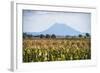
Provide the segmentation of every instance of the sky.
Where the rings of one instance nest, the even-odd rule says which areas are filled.
[[[59,23],[64,24],[82,33],[90,33],[91,31],[91,15],[90,13],[86,13],[72,12],[60,12],[46,11],[42,11],[28,10],[23,10],[22,18],[23,32],[40,32],[44,31],[48,29],[56,23]]]

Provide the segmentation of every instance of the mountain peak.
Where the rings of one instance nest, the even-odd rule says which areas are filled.
[[[44,31],[43,32],[43,33],[48,34],[53,34],[65,36],[66,35],[76,35],[80,34],[80,32],[72,28],[65,24],[61,23],[56,23],[54,24],[48,29]]]
[[[43,35],[50,34],[54,34],[58,36],[64,36],[68,35],[72,36],[82,34],[80,32],[74,29],[67,25],[63,23],[54,23],[51,27],[44,31],[36,33],[33,32],[32,34],[34,35],[39,34],[45,34]]]

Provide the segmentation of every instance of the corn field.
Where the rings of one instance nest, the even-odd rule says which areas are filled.
[[[53,61],[60,61],[75,60],[84,60],[91,59],[91,47],[90,47],[91,45],[90,38],[84,38],[80,39],[80,38],[78,39],[23,39],[23,62],[38,62]]]

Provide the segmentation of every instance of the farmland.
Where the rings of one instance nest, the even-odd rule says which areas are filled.
[[[65,39],[43,39],[39,38],[41,39],[23,39],[23,62],[38,62],[53,61],[62,61],[77,60],[84,60],[91,59],[91,47],[90,47],[91,45],[90,38],[79,38],[75,39],[77,38],[71,39],[73,38]]]

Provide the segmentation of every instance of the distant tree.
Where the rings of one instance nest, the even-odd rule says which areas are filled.
[[[90,37],[90,34],[88,33],[84,34],[87,36],[85,37]]]
[[[40,38],[44,38],[45,36],[42,34],[40,34]]]
[[[50,35],[48,34],[47,33],[45,37],[47,38],[50,38]]]
[[[86,36],[83,37],[86,38]]]
[[[23,38],[32,38],[34,36],[31,34],[23,33]]]
[[[29,39],[33,37],[33,35],[31,34],[27,34],[27,36]]]
[[[68,38],[71,36],[69,35],[64,36],[67,38]]]
[[[23,38],[27,38],[27,33],[23,33]]]
[[[52,33],[51,38],[56,38],[56,36],[57,35],[53,34]]]
[[[79,33],[79,37],[82,37],[81,33],[80,35]]]

